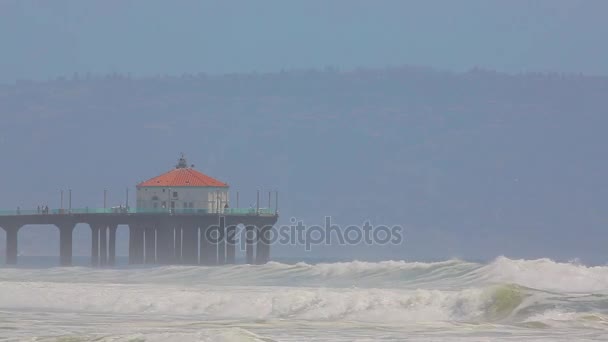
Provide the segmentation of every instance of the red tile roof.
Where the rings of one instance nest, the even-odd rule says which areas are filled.
[[[137,187],[228,187],[228,185],[191,168],[176,168],[166,173],[143,182],[137,185]]]

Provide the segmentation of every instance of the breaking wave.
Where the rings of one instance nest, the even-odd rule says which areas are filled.
[[[431,263],[397,261],[312,264],[303,263],[287,264],[273,262],[263,266],[189,267],[176,266],[96,270],[88,268],[16,269],[3,269],[0,276],[0,293],[11,294],[0,299],[0,310],[41,310],[47,312],[72,312],[101,314],[185,317],[209,320],[265,320],[348,321],[403,324],[421,322],[474,323],[494,322],[539,327],[572,324],[596,325],[608,329],[608,266],[589,267],[573,263],[558,263],[548,259],[530,260],[515,260],[501,257],[486,265],[453,260]]]
[[[3,268],[0,274],[0,281],[28,281],[84,283],[189,285],[190,286],[221,285],[231,286],[237,284],[243,286],[250,286],[343,287],[404,289],[420,288],[451,289],[506,284],[512,284],[531,289],[564,293],[608,293],[608,266],[599,266],[591,267],[575,263],[559,263],[549,259],[527,260],[513,260],[502,256],[488,264],[481,264],[455,260],[431,263],[398,261],[366,262],[360,261],[311,264],[303,262],[292,264],[273,262],[261,266],[245,265],[214,267],[186,266],[171,266],[136,268],[96,269],[85,267],[34,269]]]

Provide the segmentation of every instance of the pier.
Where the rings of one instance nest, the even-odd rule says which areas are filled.
[[[72,209],[70,193],[68,208],[63,208],[63,191],[60,209],[39,208],[31,210],[0,211],[0,226],[6,233],[6,263],[14,266],[18,261],[18,235],[21,228],[27,225],[43,225],[56,227],[59,234],[59,247],[60,263],[63,267],[72,265],[73,245],[72,241],[73,231],[77,224],[88,224],[91,231],[91,266],[114,266],[116,259],[116,233],[119,226],[126,226],[129,230],[129,242],[128,255],[130,264],[168,264],[211,265],[234,264],[236,259],[236,238],[237,227],[244,227],[246,264],[263,264],[270,260],[269,232],[278,219],[278,193],[275,191],[275,208],[270,209],[272,193],[269,193],[268,207],[260,209],[260,194],[258,190],[255,208],[238,208],[239,197],[237,192],[235,208],[231,208],[227,183],[221,182],[194,169],[194,165],[189,166],[183,154],[174,169],[137,185],[137,206],[130,209],[127,198],[125,206],[105,208],[106,200],[104,190],[104,208]]]
[[[59,245],[60,265],[69,267],[72,263],[72,234],[76,224],[86,224],[90,226],[91,234],[91,266],[114,266],[116,258],[116,232],[119,226],[126,226],[129,230],[129,244],[128,255],[130,264],[168,264],[211,265],[234,264],[236,259],[236,249],[234,235],[237,225],[243,225],[247,231],[246,254],[246,262],[250,264],[264,264],[270,259],[270,247],[263,233],[277,222],[278,214],[267,209],[227,209],[220,213],[206,213],[202,209],[147,212],[115,212],[109,209],[83,209],[69,210],[65,209],[45,213],[17,211],[0,213],[0,226],[6,233],[6,264],[15,265],[18,261],[18,232],[24,225],[47,225],[56,227],[60,236]]]

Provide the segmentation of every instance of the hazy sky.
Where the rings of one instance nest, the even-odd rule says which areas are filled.
[[[197,72],[220,73],[246,71],[273,71],[282,69],[336,66],[345,68],[410,64],[457,70],[478,66],[506,71],[546,70],[608,74],[608,46],[605,42],[608,31],[605,15],[608,11],[608,1],[598,0],[495,1],[481,0],[437,1],[433,0],[411,1],[308,0],[304,1],[269,0],[261,1],[138,0],[132,1],[0,0],[0,82],[12,82],[18,79],[42,79],[81,72],[129,72],[136,75],[193,73]]]

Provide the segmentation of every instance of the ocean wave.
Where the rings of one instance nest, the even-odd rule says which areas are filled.
[[[143,314],[147,315],[194,316],[206,319],[247,319],[264,320],[271,319],[330,320],[336,321],[347,320],[371,322],[454,321],[473,321],[507,317],[519,304],[519,298],[523,296],[504,294],[518,291],[518,289],[486,288],[466,289],[458,291],[381,289],[325,289],[321,288],[233,287],[229,289],[218,287],[209,287],[205,289],[151,285],[85,284],[45,283],[0,283],[0,292],[11,295],[1,299],[0,308],[14,310],[40,310],[46,312],[110,313],[128,315]]]
[[[575,263],[559,263],[549,259],[527,260],[516,260],[500,257],[485,265],[456,260],[429,263],[398,261],[368,262],[358,261],[335,263],[310,264],[302,262],[294,264],[271,262],[265,265],[242,265],[215,267],[189,266],[168,266],[137,268],[95,269],[86,267],[35,269],[4,268],[0,274],[0,281],[23,281],[140,284],[175,284],[233,286],[231,285],[310,287],[319,287],[425,289],[451,290],[502,284],[513,284],[532,289],[562,293],[591,293],[604,294],[608,293],[608,267],[602,266],[590,267]]]
[[[349,289],[293,287],[241,286],[226,287],[216,286],[197,287],[132,284],[92,284],[0,282],[0,293],[11,295],[0,298],[0,309],[5,310],[124,315],[144,315],[148,317],[188,317],[192,319],[215,320],[299,320],[324,322],[329,321],[351,321],[386,324],[396,324],[420,322],[463,322],[472,323],[495,322],[522,323],[546,320],[537,319],[543,312],[564,308],[574,311],[592,307],[595,311],[582,311],[589,315],[605,315],[608,311],[608,301],[602,296],[573,297],[559,296],[514,285],[495,285],[457,290],[416,289],[369,289],[353,288]]]
[[[590,267],[576,263],[559,263],[549,259],[525,260],[514,260],[504,257],[500,257],[491,263],[475,271],[479,281],[489,281],[499,283],[512,283],[531,288],[542,290],[566,293],[604,293],[608,291],[608,267],[604,266]]]

